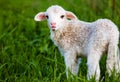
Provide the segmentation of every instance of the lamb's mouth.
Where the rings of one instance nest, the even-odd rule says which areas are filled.
[[[55,31],[57,29],[55,28],[57,27],[53,26],[51,27],[52,31]]]

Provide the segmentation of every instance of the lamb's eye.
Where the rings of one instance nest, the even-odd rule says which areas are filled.
[[[64,15],[61,15],[60,18],[64,18]]]
[[[49,17],[47,14],[46,16],[47,20]]]

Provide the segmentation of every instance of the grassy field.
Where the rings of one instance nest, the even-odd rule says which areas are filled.
[[[64,60],[62,56],[60,54],[58,50],[50,39],[49,34],[50,36],[49,28],[47,27],[47,23],[46,21],[39,23],[34,21],[34,17],[38,12],[43,11],[44,11],[51,5],[57,4],[62,6],[63,7],[67,10],[71,11],[76,14],[77,17],[81,20],[86,21],[90,21],[88,22],[94,21],[100,18],[106,18],[111,19],[120,29],[120,4],[119,0],[118,0],[114,3],[115,0],[0,0],[0,82],[88,82],[86,78],[87,71],[86,60],[87,59],[83,59],[81,64],[80,67],[78,76],[74,76],[71,78],[67,80],[66,78]],[[105,71],[106,70],[105,65],[105,61],[106,57],[103,57],[101,63],[100,61],[101,69],[101,82],[120,82],[120,74],[116,75],[115,76],[113,72],[113,75],[109,78]],[[94,80],[89,81],[94,82]]]

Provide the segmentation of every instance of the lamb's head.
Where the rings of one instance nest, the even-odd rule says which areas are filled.
[[[72,12],[64,10],[63,8],[57,5],[55,5],[50,7],[45,11],[47,12],[41,12],[36,15],[34,19],[36,20],[34,21],[41,21],[47,19],[48,23],[48,25],[52,31],[58,30],[60,28],[65,27],[63,26],[67,24],[65,24],[66,22],[67,21],[77,19],[77,18]]]

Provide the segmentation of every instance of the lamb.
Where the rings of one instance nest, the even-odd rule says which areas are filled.
[[[68,70],[70,70],[73,75],[77,75],[80,62],[81,58],[86,57],[87,59],[87,63],[88,69],[87,78],[88,80],[95,76],[96,80],[99,80],[100,76],[100,72],[99,61],[104,52],[107,52],[106,68],[108,73],[111,74],[111,71],[115,68],[116,71],[118,72],[120,69],[120,64],[118,52],[119,33],[117,26],[111,21],[108,19],[98,19],[97,21],[93,22],[88,22],[80,21],[72,12],[68,11],[67,11],[60,6],[56,5],[53,5],[46,10],[46,12],[41,12],[36,15],[34,19],[36,21],[40,21],[47,20],[48,22],[48,27],[49,25],[51,36],[50,34],[51,39],[58,48],[64,58],[65,63],[66,67],[66,74],[68,78]]]

